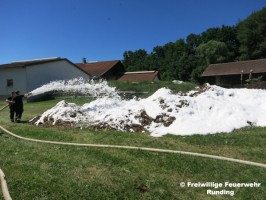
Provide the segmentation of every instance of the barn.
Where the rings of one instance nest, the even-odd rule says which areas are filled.
[[[212,85],[216,85],[228,88],[238,88],[243,87],[245,83],[246,85],[246,80],[249,79],[257,78],[261,76],[263,77],[262,80],[266,81],[266,59],[261,59],[257,60],[252,60],[226,63],[212,64],[208,66],[201,76],[202,77],[206,78],[206,82],[207,82]]]
[[[55,80],[63,80],[81,77],[88,79],[90,78],[90,74],[87,72],[81,69],[67,59],[58,57],[54,57],[52,58],[48,58],[31,60],[21,61],[16,61],[8,64],[4,64],[0,65],[0,99],[3,100],[9,96],[13,90],[19,90],[23,94],[33,90],[45,84]],[[36,99],[35,98],[33,97],[28,99],[31,101]]]
[[[126,81],[128,80],[133,82],[144,81],[155,81],[160,80],[160,75],[159,77],[158,71],[148,71],[130,72],[126,72],[125,68],[120,60],[106,61],[94,61],[86,62],[86,58],[83,58],[83,59],[82,63],[74,63],[83,70],[87,72],[91,75],[93,79],[100,79],[111,80]]]
[[[138,72],[120,72],[116,73],[116,80],[121,81],[130,81],[134,82],[143,81],[156,81],[160,80],[160,75],[159,77],[158,71],[140,71]]]
[[[118,72],[124,72],[126,71],[123,65],[120,60],[106,61],[96,61],[86,62],[86,60],[84,57],[82,63],[75,63],[79,68],[85,71],[91,75],[93,79],[98,80],[96,79],[114,80],[116,79],[116,75],[114,75]]]

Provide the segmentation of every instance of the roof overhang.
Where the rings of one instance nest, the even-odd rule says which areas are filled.
[[[49,63],[61,61],[66,61],[78,69],[85,73],[91,77],[91,74],[90,74],[84,70],[83,70],[73,63],[67,59],[66,58],[54,57],[52,58],[36,59],[32,60],[16,61],[13,62],[9,64],[0,65],[0,70],[3,69],[11,68],[15,68],[24,67],[24,68],[30,66],[39,65]]]

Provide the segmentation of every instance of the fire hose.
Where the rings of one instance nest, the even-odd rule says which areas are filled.
[[[0,110],[1,111],[5,109],[5,108],[9,106],[9,104],[6,105],[2,108]]]
[[[2,192],[5,200],[12,200],[11,196],[10,195],[8,190],[6,181],[4,177],[5,177],[5,176],[2,170],[0,168],[0,179],[2,188]],[[1,111],[5,109],[5,108],[9,106],[9,104],[6,105],[2,108],[0,110]]]
[[[12,200],[11,196],[10,195],[7,187],[6,180],[4,178],[5,176],[2,170],[0,168],[0,177],[2,188],[2,192],[5,200]]]

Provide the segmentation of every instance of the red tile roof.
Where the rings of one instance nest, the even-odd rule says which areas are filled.
[[[121,61],[119,60],[116,60],[112,61],[105,61],[93,62],[91,63],[89,62],[85,64],[81,63],[77,63],[75,64],[83,70],[87,72],[92,75],[92,77],[98,78],[102,75],[108,71],[118,63]]]
[[[251,69],[252,71],[253,69],[253,73],[261,73],[266,72],[266,59],[260,59],[258,60],[254,60],[235,62],[227,63],[213,64],[209,65],[207,69],[205,70],[201,76],[207,76],[226,75],[241,74],[242,69],[243,70],[243,74],[249,74]]]
[[[155,77],[158,75],[158,71],[153,71],[155,72],[135,72],[127,73],[129,72],[119,75],[117,75],[117,80],[120,81],[126,81],[128,80],[133,82],[144,81],[154,81]]]

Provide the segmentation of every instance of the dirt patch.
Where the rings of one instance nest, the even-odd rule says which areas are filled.
[[[166,104],[164,99],[160,98],[159,97],[159,102],[160,106],[163,110],[169,107],[170,106]]]
[[[63,127],[66,129],[76,129],[81,127],[77,125],[74,125],[73,123],[61,120],[61,119],[56,121],[54,124],[54,120],[51,116],[49,119],[46,115],[46,117],[44,117],[44,123],[42,123],[38,124],[42,127],[48,128],[49,127],[55,127],[53,126],[60,127],[58,126]],[[29,120],[30,124],[35,125],[35,124],[41,117],[42,116],[37,116],[33,118],[34,119]]]
[[[174,109],[170,108],[166,111],[168,112],[172,112],[172,110]]]
[[[164,126],[167,127],[171,125],[176,119],[175,117],[170,117],[164,122]]]
[[[85,128],[89,129],[98,129],[109,130],[113,130],[122,129],[130,132],[134,131],[135,132],[140,132],[144,130],[144,126],[150,125],[153,121],[153,118],[149,116],[146,112],[147,111],[142,110],[140,114],[135,116],[135,119],[138,119],[141,124],[133,124],[135,123],[130,124],[129,125],[127,120],[122,120],[120,121],[116,124],[111,125],[105,122],[92,125],[91,125]]]
[[[190,94],[188,93],[184,93],[180,91],[178,91],[172,90],[172,94],[183,96],[187,96],[189,95],[191,97],[195,97],[202,93],[203,93],[208,90],[211,89],[213,89],[206,83],[202,85],[195,88],[196,89],[192,90],[196,92]]]
[[[167,104],[163,104],[165,105],[160,105],[160,106],[163,110],[169,107]]]
[[[115,127],[113,127],[108,124],[104,122],[105,123],[100,123],[92,125],[85,127],[88,129],[93,129],[97,130],[98,129],[111,130],[115,130]]]
[[[145,193],[150,193],[150,189],[145,185],[141,186],[137,186],[136,189],[138,189],[140,192]]]
[[[251,89],[266,89],[266,81],[262,81],[262,82],[253,83],[246,86],[246,88]]]
[[[188,107],[189,105],[188,101],[186,100],[180,100],[180,102],[179,100],[180,104],[177,104],[176,107],[180,108],[184,107]]]
[[[164,99],[160,99],[159,103],[162,104],[166,103],[165,102]]]
[[[164,113],[160,115],[157,115],[155,119],[154,120],[155,123],[161,123],[166,127],[170,126],[175,120],[176,119],[175,117],[171,117],[168,115]]]
[[[191,97],[196,97],[200,94],[205,92],[211,89],[213,89],[206,83],[202,85],[195,88],[194,91],[196,91],[196,92],[189,95]]]
[[[183,96],[187,96],[187,93],[182,93],[184,92],[172,90],[172,94],[177,95]]]
[[[109,130],[116,130],[120,128],[116,125],[112,126],[105,122],[104,123],[100,123],[92,125],[86,127],[87,129],[91,129],[98,130],[96,129]],[[144,130],[144,126],[137,124],[133,124],[135,123],[128,125],[129,124],[124,124],[123,123],[124,123],[125,122],[121,122],[121,126],[122,124],[124,125],[123,126],[123,130],[125,130],[129,132],[133,132],[132,131],[136,132],[140,132]]]
[[[141,126],[150,125],[154,119],[147,114],[145,110],[142,110],[140,115],[136,115],[135,118],[135,119],[139,119],[139,122],[143,125]]]
[[[141,132],[145,130],[144,126],[149,126],[153,122],[160,124],[162,124],[166,127],[170,126],[176,119],[175,117],[172,117],[164,113],[156,116],[155,119],[154,119],[147,114],[146,111],[142,110],[140,114],[135,116],[135,119],[138,119],[140,123],[141,124],[137,124],[131,123],[133,124],[128,124],[128,121],[125,120],[119,121],[119,123],[111,125],[105,122],[92,125],[91,125],[85,128],[90,129],[96,129],[111,130],[115,130],[120,129],[131,132]]]
[[[37,122],[41,117],[41,115],[37,116],[32,119],[28,121],[30,122],[28,123],[35,124],[35,122]]]
[[[251,126],[255,126],[256,124],[256,123],[249,121],[246,122]]]

